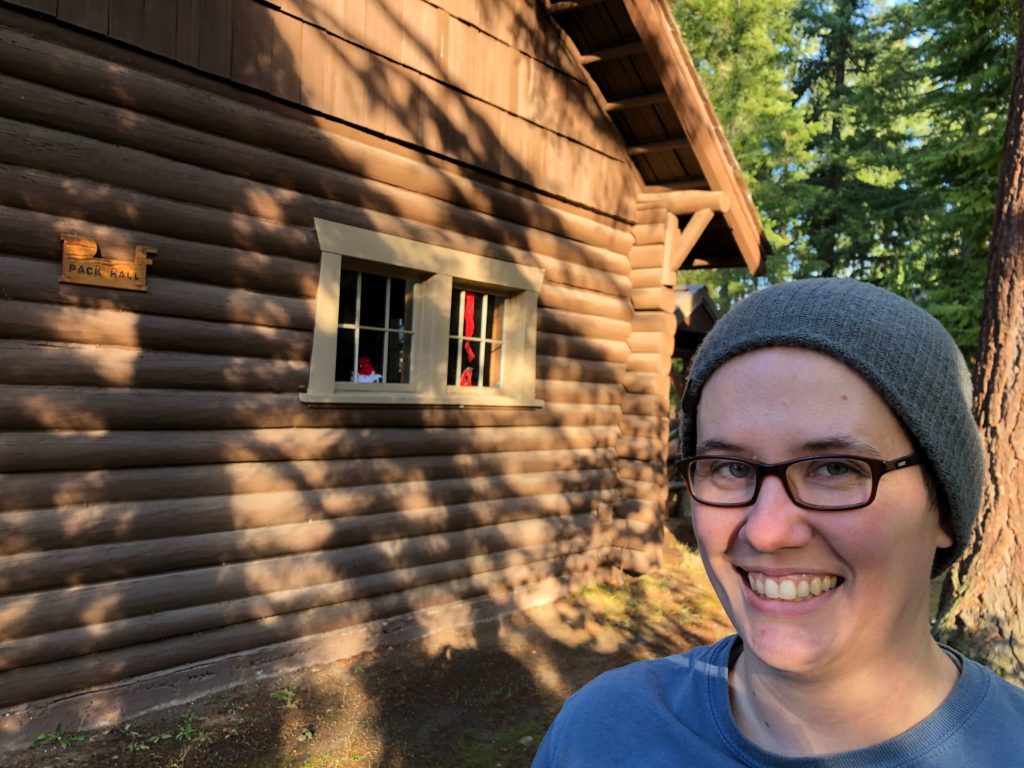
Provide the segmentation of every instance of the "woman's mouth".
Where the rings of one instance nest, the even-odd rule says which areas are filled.
[[[835,588],[840,582],[839,577],[832,575],[795,574],[784,576],[768,576],[762,573],[747,571],[745,575],[752,590],[758,595],[764,598],[788,601],[799,601],[818,596]]]

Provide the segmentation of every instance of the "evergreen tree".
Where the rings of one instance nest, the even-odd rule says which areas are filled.
[[[977,341],[986,249],[992,226],[994,190],[1009,91],[1016,15],[1009,0],[897,0],[888,4],[863,0],[767,0],[755,4],[724,0],[679,0],[673,4],[677,21],[747,178],[775,251],[768,263],[768,280],[817,275],[853,276],[881,284],[918,301],[943,322],[970,358]],[[740,269],[687,275],[687,282],[708,282],[724,307],[756,286]]]
[[[908,158],[913,184],[932,195],[923,216],[916,244],[927,257],[915,279],[921,289],[921,302],[946,325],[970,359],[978,343],[987,250],[992,231],[1000,157],[1012,79],[1017,9],[1010,0],[918,0],[912,5],[913,39],[917,42],[913,67],[927,86],[913,106],[926,128],[921,141]]]

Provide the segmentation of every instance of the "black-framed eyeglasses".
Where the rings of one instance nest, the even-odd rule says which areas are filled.
[[[685,479],[692,498],[702,504],[720,507],[740,507],[750,505],[756,500],[765,476],[772,475],[779,478],[793,503],[805,509],[839,511],[856,509],[869,505],[874,500],[881,477],[888,472],[920,464],[921,460],[915,453],[889,461],[849,455],[812,455],[773,464],[767,464],[743,458],[727,456],[698,456],[681,460],[676,468]]]

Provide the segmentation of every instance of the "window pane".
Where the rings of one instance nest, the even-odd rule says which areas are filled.
[[[461,299],[464,291],[457,289],[452,292],[452,299],[450,313],[450,325],[449,334],[452,336],[458,336],[461,330],[460,317]]]
[[[401,333],[393,332],[388,334],[387,367],[385,378],[385,383],[410,383],[409,351],[411,347],[412,337],[410,333]]]
[[[502,338],[503,318],[505,301],[504,297],[490,296],[489,301],[490,305],[487,320],[487,326],[483,337],[500,341]]]
[[[447,383],[453,386],[459,384],[459,380],[462,372],[459,366],[461,365],[460,346],[461,342],[456,339],[451,339],[449,343],[448,365],[447,366],[448,372]]]
[[[359,322],[361,326],[370,326],[378,328],[385,328],[385,315],[386,295],[388,278],[367,273],[362,273]]]
[[[467,337],[477,338],[482,334],[481,317],[482,306],[484,302],[484,296],[475,292],[465,291],[462,334]]]
[[[489,342],[484,345],[485,349],[484,363],[481,373],[481,386],[496,387],[500,386],[502,344],[498,343]]]
[[[354,324],[356,315],[358,273],[348,270],[342,270],[341,274],[340,287],[339,324]]]
[[[367,330],[365,328],[360,331],[358,350],[358,357],[355,383],[378,383],[383,380],[384,342],[385,335],[383,331]]]
[[[355,369],[355,331],[350,329],[339,329],[338,336],[336,362],[335,381],[352,382]]]
[[[388,328],[395,329],[411,329],[411,314],[407,311],[411,306],[411,292],[405,278],[391,277],[390,282],[390,289],[388,319]]]

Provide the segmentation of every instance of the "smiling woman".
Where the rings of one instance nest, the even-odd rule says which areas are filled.
[[[739,303],[708,336],[692,365],[683,402],[682,471],[692,495],[695,533],[706,570],[736,630],[736,636],[678,656],[633,665],[600,677],[569,700],[544,740],[533,766],[810,766],[821,767],[1009,765],[1024,751],[1024,734],[1010,726],[1024,722],[1024,694],[960,654],[933,641],[929,623],[929,582],[961,554],[978,511],[983,457],[971,413],[967,369],[953,341],[939,323],[913,304],[884,290],[851,280],[819,279],[772,286]]]

